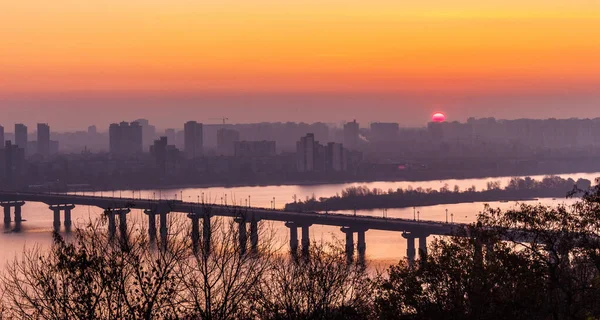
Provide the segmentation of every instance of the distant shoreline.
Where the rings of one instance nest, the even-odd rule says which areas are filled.
[[[550,172],[544,171],[509,175],[503,174],[490,175],[482,174],[473,174],[443,175],[438,179],[346,179],[342,179],[331,181],[322,181],[314,180],[310,181],[302,180],[297,181],[254,183],[243,182],[237,183],[197,183],[175,184],[170,184],[159,186],[148,186],[144,187],[136,186],[120,186],[101,188],[95,188],[73,187],[62,191],[73,192],[99,191],[150,190],[168,190],[194,188],[228,188],[251,187],[291,186],[297,185],[300,186],[319,186],[336,185],[354,183],[396,182],[421,182],[451,180],[483,179],[490,178],[518,177],[548,175],[585,174],[597,173],[600,178],[600,170],[563,170],[559,172],[555,171]]]

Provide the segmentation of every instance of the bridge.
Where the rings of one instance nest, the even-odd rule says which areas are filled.
[[[22,220],[22,206],[27,202],[45,203],[53,213],[53,227],[57,232],[61,228],[61,213],[63,213],[65,230],[71,230],[71,211],[78,205],[101,207],[108,219],[108,230],[112,237],[116,232],[116,219],[119,219],[120,228],[126,228],[126,218],[131,209],[142,209],[149,218],[148,229],[151,239],[156,239],[156,219],[158,215],[161,241],[166,241],[168,232],[167,215],[171,213],[185,213],[192,221],[192,243],[197,246],[200,235],[199,222],[202,218],[202,233],[205,245],[210,243],[210,220],[212,216],[232,217],[239,224],[239,242],[246,248],[248,227],[250,223],[250,242],[252,250],[256,250],[258,242],[258,222],[262,220],[284,222],[290,233],[290,247],[293,253],[299,248],[298,228],[301,232],[302,252],[307,252],[310,242],[309,238],[310,226],[315,225],[338,226],[345,235],[346,243],[346,253],[350,259],[354,253],[354,233],[358,234],[356,247],[360,258],[364,259],[366,248],[365,234],[367,230],[399,231],[407,242],[407,257],[410,263],[414,262],[416,253],[415,240],[418,239],[420,254],[426,254],[427,237],[431,235],[448,235],[461,228],[465,228],[465,224],[445,223],[430,221],[419,221],[407,219],[310,212],[298,212],[243,206],[222,205],[196,202],[187,202],[176,200],[162,200],[135,198],[123,198],[83,195],[24,192],[0,192],[0,204],[4,209],[4,223],[12,223],[11,208],[14,208],[14,218],[17,231]]]

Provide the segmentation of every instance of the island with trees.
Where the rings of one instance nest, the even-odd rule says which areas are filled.
[[[425,189],[421,187],[415,188],[409,187],[405,189],[399,188],[395,190],[391,189],[387,191],[375,188],[371,189],[365,186],[354,186],[343,189],[341,195],[318,199],[314,197],[286,204],[285,210],[305,212],[372,209],[383,208],[400,208],[448,204],[475,202],[506,201],[521,201],[539,198],[564,198],[574,190],[586,190],[590,188],[591,181],[584,179],[575,180],[562,178],[558,176],[547,176],[540,180],[529,177],[522,178],[518,177],[512,178],[506,186],[502,187],[500,181],[489,181],[485,190],[478,191],[475,186],[462,191],[457,185],[452,188],[446,184],[437,190],[431,188]]]

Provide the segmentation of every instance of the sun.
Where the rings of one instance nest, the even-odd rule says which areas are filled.
[[[432,120],[434,122],[444,122],[446,118],[446,116],[442,113],[438,112],[434,114],[433,113]]]

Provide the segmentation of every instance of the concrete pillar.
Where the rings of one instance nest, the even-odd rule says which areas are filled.
[[[354,251],[354,241],[353,237],[354,233],[352,229],[346,227],[342,227],[344,228],[341,228],[341,231],[345,233],[346,242],[345,243],[345,250],[347,258],[347,259],[350,263],[353,259]]]
[[[209,214],[205,214],[203,218],[203,238],[205,254],[209,253],[211,249],[211,235],[212,231],[211,226],[211,218]]]
[[[418,237],[419,241],[419,257],[420,259],[424,259],[426,257],[427,253],[427,235],[422,235]]]
[[[9,205],[3,205],[4,211],[4,222],[5,224],[9,224],[11,221],[11,206]]]
[[[251,251],[254,253],[258,252],[258,221],[255,220],[257,219],[252,219],[250,225],[250,235]]]
[[[149,239],[151,243],[154,243],[156,239],[156,212],[152,210],[144,210],[144,212],[148,217],[149,221],[148,230],[149,235]]]
[[[198,215],[194,213],[190,213],[188,216],[191,220],[191,238],[192,242],[193,250],[196,254],[198,252],[198,248],[200,235],[199,228],[199,219]]]
[[[357,249],[359,256],[360,261],[364,261],[366,253],[366,243],[365,234],[366,230],[359,230],[357,233]]]
[[[15,205],[15,211],[14,209],[15,218],[15,222],[19,223],[20,222],[22,221],[22,205],[17,205],[19,204]]]
[[[238,235],[239,239],[240,253],[243,254],[246,252],[247,246],[247,235],[246,222],[244,218],[236,218],[235,220],[238,224]]]
[[[309,233],[309,225],[303,225],[301,230],[302,234],[301,240],[302,246],[302,254],[306,257],[309,253],[310,240]]]
[[[61,223],[60,222],[60,212],[61,212],[60,208],[56,207],[54,207],[53,209],[52,207],[53,213],[53,223],[54,231],[59,232]]]
[[[127,227],[127,214],[131,211],[128,209],[120,209],[118,210],[119,220],[119,231],[121,239],[121,240],[125,241],[127,237],[128,228]]]
[[[116,228],[115,213],[112,209],[108,209],[104,211],[106,215],[108,220],[108,228],[109,236],[112,240],[113,239],[116,233]]]
[[[64,210],[64,225],[66,230],[69,231],[70,231],[72,225],[71,212],[72,208],[68,207],[67,206]]]
[[[163,249],[166,249],[167,245],[168,230],[167,229],[167,213],[165,212],[160,212],[159,215],[160,225],[160,229],[161,245]]]
[[[292,222],[288,222],[284,225],[290,229],[290,250],[293,255],[297,255],[298,245],[298,228],[296,224]]]
[[[414,265],[416,252],[415,245],[415,237],[409,233],[403,233],[403,237],[407,239],[407,258],[409,266],[409,267],[413,267]]]

